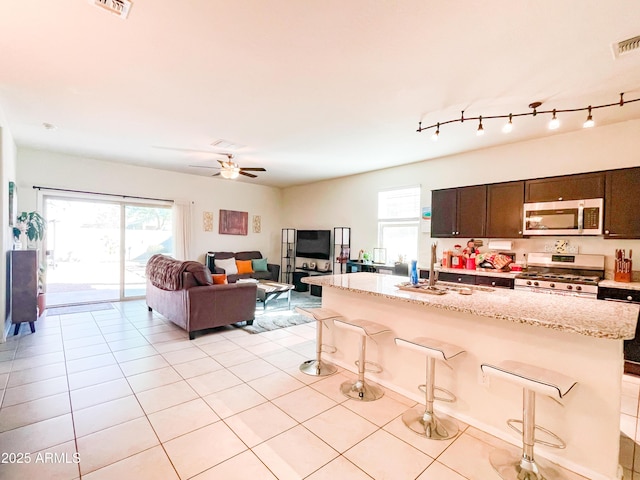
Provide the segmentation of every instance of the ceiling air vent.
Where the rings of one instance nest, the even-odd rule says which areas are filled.
[[[132,4],[130,0],[89,0],[89,3],[103,8],[119,16],[124,19],[126,19]]]
[[[640,35],[632,38],[621,41],[613,44],[612,47],[614,57],[616,58],[620,57],[640,48]]]

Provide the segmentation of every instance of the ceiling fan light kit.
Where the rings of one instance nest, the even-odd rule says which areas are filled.
[[[529,106],[533,111],[523,113],[487,116],[469,117],[464,116],[463,110],[460,117],[443,122],[438,122],[423,128],[421,120],[416,131],[419,133],[426,130],[436,129],[431,138],[435,141],[439,139],[441,126],[453,123],[462,123],[466,120],[479,121],[478,129],[475,133],[479,136],[484,135],[483,120],[492,119],[508,119],[508,123],[501,129],[505,133],[510,133],[513,129],[513,117],[535,116],[542,114],[553,114],[549,123],[548,128],[552,130],[559,129],[560,123],[557,114],[564,113],[586,111],[588,112],[587,119],[583,124],[583,128],[591,128],[596,125],[592,114],[592,110],[617,106],[621,107],[628,103],[640,102],[640,98],[628,100],[624,100],[624,93],[620,93],[620,97],[618,102],[599,105],[589,105],[588,107],[567,109],[556,109],[540,111],[536,110],[543,104],[539,101],[530,103]]]
[[[227,160],[218,160],[220,167],[200,165],[190,165],[190,167],[199,168],[219,168],[221,171],[212,176],[221,176],[226,179],[235,179],[242,175],[251,178],[257,178],[257,175],[248,172],[255,171],[266,172],[266,169],[262,167],[240,167],[237,163],[233,161],[234,155],[226,152]]]

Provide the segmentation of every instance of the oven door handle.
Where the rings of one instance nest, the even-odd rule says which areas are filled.
[[[584,223],[584,202],[580,202],[579,206],[578,207],[578,231],[581,232],[583,231]]]

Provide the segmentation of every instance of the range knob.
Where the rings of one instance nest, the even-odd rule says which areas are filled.
[[[555,288],[555,284],[553,283],[552,282],[549,286],[551,287],[549,288]]]
[[[532,282],[531,281],[527,281],[526,284],[527,286],[531,286],[532,284]]]
[[[571,285],[567,285],[567,290],[572,290],[573,288],[573,286]]]
[[[539,282],[535,281],[533,283],[534,286],[539,286]]]
[[[583,290],[582,289],[582,287],[578,285],[577,287],[576,285],[576,290],[579,291]]]

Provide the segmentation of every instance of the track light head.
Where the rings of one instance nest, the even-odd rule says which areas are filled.
[[[551,122],[550,120],[548,127],[551,130],[559,129],[560,123],[556,116],[556,109],[553,109]]]
[[[436,131],[434,133],[431,138],[432,140],[432,141],[436,142],[438,140],[440,132],[439,127],[439,125],[441,124],[437,123]]]
[[[476,134],[477,136],[481,136],[485,134],[482,122],[482,116],[479,116],[479,125]]]
[[[503,133],[510,133],[513,129],[512,115],[510,112],[508,122],[504,125],[502,129]]]
[[[584,128],[591,128],[595,126],[595,123],[592,117],[592,113],[591,112],[592,108],[590,105],[588,108],[588,116],[586,121],[584,122],[583,127]]]

